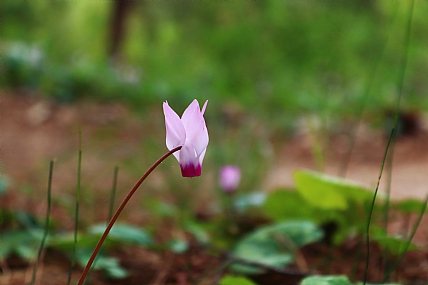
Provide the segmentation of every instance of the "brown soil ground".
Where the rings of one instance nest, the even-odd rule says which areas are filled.
[[[144,136],[141,130],[142,121],[120,103],[105,103],[83,102],[71,105],[62,105],[46,101],[35,95],[11,94],[4,91],[1,96],[1,173],[12,182],[12,188],[25,185],[34,185],[46,188],[46,166],[49,158],[75,156],[78,143],[78,127],[84,124],[83,135],[84,141],[91,150],[86,153],[84,165],[87,176],[97,176],[105,188],[110,188],[113,163],[96,163],[105,153],[97,152],[96,143],[91,144],[91,137],[100,136],[100,130],[108,128],[113,130],[114,140],[105,142],[107,150],[117,156],[130,156]],[[197,248],[184,255],[175,255],[167,253],[154,253],[139,249],[122,250],[115,253],[121,259],[123,264],[131,273],[131,277],[121,281],[106,280],[102,275],[96,273],[91,284],[210,284],[218,274],[216,269],[223,259],[202,248]],[[395,145],[395,151],[391,193],[393,199],[415,198],[424,199],[428,192],[428,132],[421,128],[415,135],[399,138]],[[350,161],[346,177],[374,189],[378,179],[382,159],[386,144],[385,135],[381,132],[363,126],[358,133],[354,151]],[[273,189],[280,186],[293,186],[292,175],[294,170],[301,168],[316,169],[311,149],[310,136],[303,131],[279,147],[278,158],[265,182],[266,189]],[[428,221],[425,216],[414,239],[424,250],[408,254],[400,269],[400,277],[418,284],[426,284],[428,280],[428,255],[426,249],[428,238]],[[69,263],[60,253],[48,251],[40,271],[41,280],[38,284],[64,284],[68,273]],[[344,135],[334,135],[326,145],[324,171],[335,176],[339,173],[348,141]],[[334,262],[330,265],[331,273],[350,274],[356,252],[356,245],[352,243],[334,249],[332,254]],[[21,262],[14,263],[14,258],[3,264],[3,275],[0,279],[0,284],[24,284],[31,276],[31,268]],[[302,257],[309,264],[323,264],[316,268],[321,272],[326,272],[324,258],[329,253],[325,245],[315,245],[302,249]],[[55,177],[56,187],[75,185],[75,173],[59,170]],[[2,207],[26,207],[27,200],[13,195],[2,201]],[[294,284],[290,276],[274,279],[278,273],[273,273],[267,277],[270,282],[257,280],[261,284]],[[71,228],[72,221],[67,213],[58,209],[51,214],[56,217],[63,218],[66,228]],[[118,141],[126,142],[126,148],[119,149],[112,144]],[[391,232],[399,229],[402,223],[397,221],[391,225]],[[126,174],[121,178],[123,184],[130,185],[130,179]],[[370,274],[377,280],[379,270],[375,268]],[[383,179],[379,191],[384,192],[386,183]],[[380,254],[374,253],[374,260],[380,260]],[[74,280],[79,276],[79,268],[73,275]],[[76,159],[69,159],[70,164],[76,165]],[[43,207],[36,210],[42,211]],[[157,123],[153,122],[155,128]]]

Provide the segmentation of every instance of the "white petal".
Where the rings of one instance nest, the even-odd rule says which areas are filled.
[[[166,144],[168,149],[170,150],[176,147],[184,144],[186,137],[186,133],[183,125],[179,117],[175,112],[175,111],[171,109],[167,102],[164,102],[163,107],[165,117],[166,135]],[[178,159],[179,155],[177,152],[173,155]]]
[[[208,132],[206,126],[205,120],[202,113],[199,108],[199,103],[195,99],[185,111],[182,117],[182,121],[186,132],[186,138],[191,141],[198,155],[200,155],[207,146],[209,141]],[[206,106],[208,101],[206,101],[202,110],[205,111]]]
[[[208,99],[204,104],[202,108],[201,114],[203,115],[205,111],[208,101]]]
[[[200,109],[198,101],[196,99],[192,101],[192,102],[186,109],[183,114],[181,118],[181,120],[186,130],[186,126],[191,123],[196,121],[200,112]]]
[[[204,157],[206,153],[206,147],[202,152],[199,157],[199,163],[202,165],[204,158]]]
[[[193,146],[189,140],[186,140],[181,150],[180,149],[179,163],[182,165],[197,165],[199,164],[199,160],[195,150]]]

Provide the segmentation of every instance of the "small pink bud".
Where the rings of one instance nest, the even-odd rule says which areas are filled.
[[[230,165],[229,165],[222,167],[220,170],[219,180],[221,188],[226,192],[226,193],[231,194],[235,191],[239,184],[241,175],[239,167]]]

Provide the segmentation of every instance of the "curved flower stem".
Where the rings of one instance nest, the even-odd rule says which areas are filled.
[[[110,221],[107,227],[96,246],[91,256],[86,265],[78,282],[77,285],[82,285],[88,273],[88,272],[94,261],[106,238],[117,219],[120,214],[130,199],[139,187],[144,180],[149,176],[154,169],[168,157],[175,152],[181,149],[182,145],[173,149],[166,153],[153,164],[144,174],[133,187],[120,205]]]

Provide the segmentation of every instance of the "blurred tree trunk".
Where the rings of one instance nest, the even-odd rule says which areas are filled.
[[[127,0],[117,0],[113,2],[113,6],[111,18],[111,23],[108,49],[109,56],[112,58],[117,58],[120,54],[120,48],[125,36],[125,21],[131,6],[133,5],[133,1]]]

